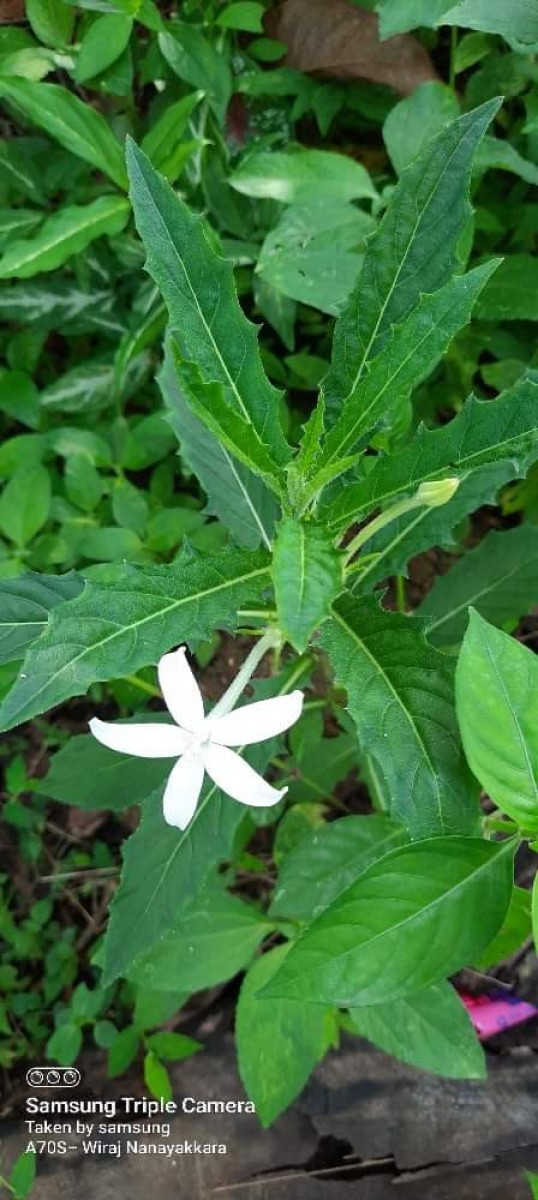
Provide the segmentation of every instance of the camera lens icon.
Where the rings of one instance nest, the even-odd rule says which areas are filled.
[[[79,1086],[82,1077],[79,1068],[61,1068],[47,1067],[43,1066],[29,1069],[26,1075],[26,1080],[29,1086],[36,1088],[46,1087],[69,1088]]]

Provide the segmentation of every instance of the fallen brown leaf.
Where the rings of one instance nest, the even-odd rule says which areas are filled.
[[[380,42],[378,36],[378,20],[376,14],[356,7],[343,0],[286,0],[267,14],[265,25],[268,34],[287,45],[284,65],[319,76],[351,81],[362,79],[390,86],[401,95],[407,95],[424,82],[439,78],[429,54],[416,39],[408,35],[399,35]]]
[[[0,24],[8,24],[20,22],[25,19],[25,5],[24,0],[0,0]]]

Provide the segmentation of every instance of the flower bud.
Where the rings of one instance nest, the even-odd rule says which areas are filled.
[[[453,496],[457,490],[460,482],[458,478],[454,477],[450,477],[445,479],[422,483],[418,489],[415,499],[418,504],[430,507],[437,507],[446,504]]]

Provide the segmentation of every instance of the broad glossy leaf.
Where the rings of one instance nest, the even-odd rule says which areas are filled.
[[[51,610],[63,601],[74,598],[83,589],[83,580],[73,572],[56,576],[40,575],[34,572],[28,572],[16,578],[0,580],[0,663],[6,663],[21,658],[30,645],[44,630]]]
[[[46,45],[56,49],[70,42],[74,24],[75,15],[71,8],[62,0],[26,0],[26,16],[36,37]]]
[[[260,278],[284,295],[333,315],[339,314],[357,278],[362,261],[361,253],[366,235],[376,227],[370,215],[350,204],[318,202],[305,205],[292,205],[284,210],[275,227],[267,234],[259,255],[256,271]]]
[[[168,346],[159,381],[164,400],[169,410],[172,427],[179,440],[182,457],[199,479],[208,497],[207,511],[220,519],[237,543],[249,549],[256,549],[261,542],[270,548],[278,511],[277,502],[260,477],[240,463],[191,410],[187,404],[179,383],[170,350]]]
[[[201,30],[194,25],[175,21],[170,28],[173,32],[161,32],[158,37],[159,48],[170,67],[180,78],[205,93],[220,123],[224,124],[226,112],[232,92],[232,79],[229,67],[223,52],[214,47]]]
[[[132,19],[127,16],[110,14],[100,17],[89,26],[82,40],[76,64],[75,79],[77,83],[82,84],[100,74],[113,64],[122,54],[129,42],[132,30]]]
[[[379,31],[381,39],[388,39],[396,34],[403,33],[422,26],[434,27],[437,20],[451,5],[451,0],[377,0],[376,8],[379,15]]]
[[[357,1032],[373,1044],[401,1061],[443,1077],[457,1079],[485,1079],[486,1071],[484,1053],[473,1027],[468,1013],[453,987],[448,982],[440,982],[414,996],[400,999],[397,1005],[378,1005],[350,1010],[350,1016]]]
[[[502,0],[461,0],[456,5],[443,12],[437,23],[458,26],[500,35],[516,50],[529,53],[535,52],[538,47],[538,12],[535,6],[526,0],[510,0],[509,6]]]
[[[339,411],[358,386],[371,359],[377,356],[390,336],[391,327],[401,322],[416,305],[422,293],[433,293],[445,284],[458,265],[458,242],[470,214],[468,195],[473,155],[498,107],[498,101],[491,101],[453,122],[422,150],[395,190],[385,217],[368,243],[363,267],[356,287],[335,327],[332,365],[323,385],[328,410],[331,414]]]
[[[458,718],[465,751],[471,769],[497,806],[525,829],[538,831],[538,660],[532,651],[508,635],[490,626],[476,611],[471,610],[468,629],[463,642],[456,673],[456,690]]]
[[[448,124],[459,116],[459,107],[457,99],[451,88],[436,81],[424,83],[408,96],[398,102],[391,110],[383,126],[383,138],[390,158],[395,170],[398,174],[411,163],[426,143]]]
[[[235,0],[221,10],[217,19],[217,23],[220,27],[255,33],[263,33],[263,22],[264,10],[263,5],[252,0]]]
[[[128,157],[133,205],[138,229],[146,248],[148,269],[161,290],[169,311],[171,332],[185,362],[195,364],[203,384],[220,384],[229,409],[251,426],[257,438],[265,445],[276,463],[283,464],[289,459],[290,453],[281,428],[279,414],[279,395],[266,378],[261,361],[255,329],[243,315],[238,302],[230,263],[220,258],[214,247],[214,238],[203,221],[191,212],[133,143],[128,143]]]
[[[463,757],[454,708],[453,669],[450,660],[426,643],[420,622],[380,609],[374,600],[359,601],[345,596],[335,603],[331,620],[322,628],[320,641],[332,664],[338,685],[347,689],[348,707],[357,727],[361,748],[375,759],[383,771],[391,797],[391,815],[400,820],[414,839],[442,834],[474,834],[478,821],[477,793]]]
[[[159,940],[148,953],[139,958],[129,973],[129,978],[137,984],[157,990],[171,990],[180,988],[190,993],[225,982],[233,977],[248,965],[257,947],[272,927],[259,911],[224,890],[221,886],[210,886],[199,893],[192,904],[186,904],[178,913],[172,930]]]
[[[499,626],[526,613],[538,603],[538,529],[531,523],[500,532],[493,530],[472,550],[466,553],[445,575],[439,576],[418,611],[426,619],[428,640],[439,646],[452,646],[459,643],[467,626],[469,605],[473,607],[492,624]]]
[[[314,630],[325,621],[329,614],[331,603],[343,588],[343,557],[335,551],[332,540],[320,526],[287,518],[279,526],[275,543],[272,570],[280,628],[285,636],[300,654],[304,651]]]
[[[83,734],[72,738],[54,755],[48,775],[40,782],[40,792],[56,801],[92,811],[102,809],[121,811],[127,807],[140,803],[165,782],[170,770],[170,760],[158,759],[143,759],[109,750],[96,741],[90,734]],[[136,721],[159,720],[159,714],[137,714]]]
[[[270,582],[264,555],[228,550],[223,557],[214,556],[164,567],[139,568],[119,566],[108,574],[106,582],[88,581],[81,596],[63,607],[60,619],[53,613],[47,630],[30,651],[25,661],[23,671],[0,708],[0,721],[8,728],[74,695],[84,693],[93,681],[121,677],[155,661],[172,646],[209,637],[214,630],[234,623],[238,606],[261,595]]]
[[[433,295],[422,296],[416,306],[403,322],[391,330],[389,337],[379,355],[370,362],[368,373],[347,400],[341,412],[326,438],[316,464],[321,477],[329,465],[365,447],[376,428],[394,425],[412,390],[433,370],[455,335],[469,320],[474,303],[500,260],[494,260],[463,276],[458,276]]]
[[[326,514],[327,524],[336,531],[362,520],[376,507],[384,508],[406,495],[412,495],[422,483],[449,475],[465,479],[472,471],[471,489],[479,490],[479,478],[492,490],[507,480],[524,474],[538,453],[538,374],[531,372],[494,401],[481,401],[471,397],[452,421],[434,431],[420,426],[409,445],[392,455],[379,457],[369,474],[340,493]],[[441,520],[448,531],[456,523],[450,517],[461,501],[462,485],[452,500],[443,508],[419,510],[404,518],[398,531],[399,541],[408,523],[417,529],[425,519]],[[386,536],[391,536],[392,525]]]
[[[377,193],[368,173],[364,167],[347,156],[324,151],[296,148],[289,151],[275,151],[255,150],[245,158],[231,175],[229,181],[236,190],[249,196],[264,198],[268,197],[284,203],[299,205],[307,205],[313,202],[340,203],[360,198],[375,198]]]
[[[0,261],[0,278],[27,278],[43,272],[51,271],[63,265],[72,255],[80,252],[95,239],[104,235],[112,236],[123,229],[129,217],[130,208],[127,200],[117,195],[102,196],[86,205],[69,205],[61,208],[45,220],[39,231],[33,238],[13,241],[5,251]]]
[[[11,102],[32,123],[43,129],[49,135],[74,154],[101,170],[120,187],[125,189],[127,180],[122,150],[103,116],[66,89],[56,84],[38,83],[27,80],[1,78],[0,83],[0,95]]]
[[[7,413],[18,422],[33,429],[39,428],[40,420],[39,394],[31,376],[25,372],[16,370],[7,370],[0,374],[0,411]]]
[[[514,842],[494,843],[468,837],[441,837],[397,848],[369,867],[347,890],[300,935],[279,971],[260,995],[353,1007],[376,1004],[411,996],[450,975],[476,958],[502,924],[512,891]]]
[[[301,839],[300,843],[283,859],[270,910],[270,915],[304,921],[311,920],[330,905],[369,865],[395,847],[407,841],[407,835],[403,827],[387,817],[378,815],[364,817],[351,815],[322,825]],[[325,744],[325,753],[329,753],[330,745]]]
[[[486,287],[477,307],[477,317],[489,321],[520,320],[538,320],[538,260],[529,254],[514,254],[506,257],[493,278]]]
[[[486,970],[498,964],[519,950],[532,931],[531,892],[526,889],[515,886],[513,890],[508,909],[502,925],[498,932],[482,953],[472,965],[479,970]]]
[[[278,946],[260,958],[248,972],[241,988],[236,1015],[236,1034],[239,1072],[247,1093],[256,1105],[257,1114],[263,1126],[267,1127],[293,1101],[304,1086],[311,1072],[326,1050],[325,1011],[322,1007],[310,1006],[306,1009],[302,1002],[294,999],[260,999],[259,993],[285,960],[289,946]]]

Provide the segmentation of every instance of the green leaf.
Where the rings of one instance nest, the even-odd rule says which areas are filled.
[[[349,204],[314,201],[306,205],[295,205],[285,208],[276,224],[267,235],[262,245],[256,268],[261,280],[286,296],[333,315],[339,314],[357,279],[362,261],[361,251],[366,237],[376,226],[369,214]]]
[[[463,757],[454,708],[453,669],[450,660],[427,644],[420,622],[379,608],[375,600],[359,601],[350,596],[336,602],[331,619],[322,629],[320,641],[330,658],[338,685],[347,688],[348,709],[356,724],[362,750],[373,756],[383,771],[391,796],[391,815],[402,822],[413,838],[431,837],[436,834],[474,834],[478,820],[477,796]]]
[[[376,429],[389,426],[398,418],[412,390],[433,370],[455,335],[469,320],[476,300],[500,260],[494,260],[462,276],[458,276],[433,295],[424,295],[404,321],[390,331],[389,337],[379,355],[370,363],[368,372],[364,379],[348,397],[345,405],[325,440],[316,462],[317,474],[322,479],[328,467],[344,457],[365,447]],[[312,491],[316,486],[316,475],[312,483]]]
[[[163,786],[170,771],[169,760],[143,759],[109,750],[96,741],[91,735],[83,734],[72,738],[54,755],[49,772],[39,785],[40,792],[54,800],[86,810],[108,809],[118,811],[143,801],[158,788]],[[158,720],[160,714],[137,714],[136,721]]]
[[[220,124],[224,125],[226,112],[232,93],[232,78],[230,69],[222,51],[220,52],[209,42],[200,29],[191,24],[175,21],[172,27],[174,32],[161,32],[158,36],[158,46],[168,64],[175,73],[192,86],[204,92]]]
[[[171,332],[185,363],[196,364],[202,384],[221,385],[223,398],[232,415],[240,417],[280,466],[291,456],[281,428],[279,413],[279,394],[267,380],[262,366],[255,330],[242,313],[236,296],[232,267],[216,253],[213,236],[203,221],[194,215],[158,174],[134,143],[129,142],[127,154],[135,219],[147,253],[147,268],[161,290],[169,311]]]
[[[379,1005],[350,1010],[350,1016],[358,1034],[397,1059],[437,1075],[454,1079],[485,1079],[487,1074],[484,1053],[463,1003],[450,984],[442,981],[415,995],[400,999],[397,1005]]]
[[[229,178],[230,185],[245,195],[261,198],[271,198],[286,204],[307,205],[313,202],[330,204],[346,202],[360,198],[376,198],[377,192],[365,168],[347,156],[324,151],[295,148],[287,152],[255,150],[244,159]]]
[[[527,1171],[525,1175],[531,1189],[532,1193],[533,1200],[538,1200],[538,1175]]]
[[[154,1052],[151,1050],[145,1054],[144,1061],[144,1081],[151,1095],[158,1100],[167,1101],[172,1100],[173,1094],[172,1086],[169,1074],[167,1070],[157,1057]]]
[[[532,891],[532,917],[533,935],[535,950],[538,946],[538,881],[537,883],[538,876],[535,875]]]
[[[36,1164],[37,1160],[35,1152],[31,1151],[27,1151],[22,1153],[17,1159],[9,1175],[9,1182],[15,1198],[15,1200],[24,1200],[31,1190],[33,1186],[36,1176]]]
[[[219,27],[254,33],[263,33],[263,23],[264,9],[263,5],[252,0],[236,0],[220,11],[216,22]]]
[[[521,887],[514,887],[507,912],[503,923],[499,931],[473,964],[476,969],[484,971],[498,964],[519,950],[532,931],[531,892]]]
[[[15,209],[3,208],[0,211],[0,245],[2,249],[15,237],[21,233],[27,232],[41,222],[43,216],[42,212],[32,209],[19,207]]]
[[[33,572],[27,572],[17,578],[0,580],[0,663],[7,663],[23,657],[24,653],[45,629],[50,611],[59,604],[78,595],[83,587],[83,580],[73,572],[58,576],[39,575]]]
[[[51,485],[48,471],[43,466],[35,465],[29,469],[23,468],[16,472],[5,486],[0,497],[0,531],[19,548],[25,547],[48,520],[51,502]]]
[[[518,176],[527,182],[534,185],[538,184],[538,166],[522,157],[511,143],[505,139],[499,139],[492,137],[486,137],[479,148],[475,160],[475,172],[479,173],[492,168],[507,171]]]
[[[36,37],[44,44],[56,50],[70,42],[74,26],[75,14],[63,0],[26,0],[26,16]]]
[[[19,678],[1,706],[0,721],[7,728],[73,696],[85,692],[93,681],[123,677],[156,660],[167,650],[181,642],[191,643],[210,636],[215,628],[223,628],[235,621],[238,606],[259,597],[268,586],[269,576],[264,557],[227,549],[225,557],[213,556],[163,567],[137,568],[122,565],[108,573],[106,582],[89,580],[81,596],[62,607],[60,619],[52,612],[48,629],[29,651]]]
[[[261,996],[354,1007],[374,1005],[411,996],[459,970],[478,955],[503,923],[512,890],[514,842],[493,843],[466,837],[441,837],[397,848],[369,867],[347,890],[300,935],[273,980],[263,990]]]
[[[69,1066],[77,1060],[82,1044],[82,1031],[79,1025],[70,1021],[58,1026],[47,1042],[46,1053],[48,1059],[62,1066]]]
[[[241,987],[236,1016],[236,1034],[239,1072],[247,1094],[255,1104],[258,1117],[264,1127],[270,1125],[276,1118],[300,1093],[313,1069],[322,1057],[326,1049],[324,1008],[312,1006],[306,1010],[302,1002],[293,999],[261,1000],[257,994],[279,969],[288,952],[289,946],[279,946],[260,958],[248,972]]]
[[[171,348],[167,346],[163,367],[158,378],[164,401],[170,413],[170,422],[179,440],[182,458],[198,478],[208,497],[207,512],[219,518],[239,545],[254,550],[262,543],[270,550],[278,509],[276,500],[259,476],[238,462],[190,409],[180,386],[173,360]]]
[[[75,79],[78,84],[82,84],[100,74],[119,58],[129,43],[132,30],[132,19],[122,15],[104,15],[90,25],[82,40],[75,70]]]
[[[511,0],[508,8],[504,0],[461,0],[455,6],[444,12],[436,24],[447,24],[500,35],[516,50],[529,53],[535,52],[538,47],[538,12],[535,6],[526,0]]]
[[[460,642],[467,624],[468,609],[471,605],[492,624],[499,626],[528,612],[538,603],[538,532],[534,525],[528,524],[500,532],[492,529],[475,549],[466,553],[447,574],[438,577],[419,609],[419,614],[426,619],[428,640],[439,646],[454,646]]]
[[[408,528],[414,535],[423,528],[420,549],[435,544],[437,527],[442,527],[444,532],[451,529],[459,518],[495,494],[502,483],[524,474],[538,453],[538,434],[536,428],[536,416],[538,401],[538,375],[532,372],[495,400],[483,402],[471,397],[452,421],[436,430],[419,427],[409,445],[395,454],[378,458],[369,474],[357,483],[343,489],[324,515],[328,527],[337,531],[361,521],[376,507],[385,508],[406,495],[413,495],[421,483],[447,476],[459,476],[463,481],[452,500],[438,509],[420,509],[407,515],[386,529],[378,542],[383,548],[394,536],[399,562],[408,562],[405,539]],[[375,578],[375,569],[364,568],[362,578]],[[385,558],[380,577],[388,575]]]
[[[465,752],[471,769],[494,803],[525,829],[538,831],[538,661],[532,651],[507,634],[493,628],[475,611],[471,609],[468,629],[463,642],[456,673],[456,692],[458,717]]]
[[[37,204],[43,204],[42,181],[36,166],[22,152],[18,144],[20,138],[11,138],[0,143],[0,178],[14,189]]]
[[[140,985],[157,990],[172,990],[180,986],[190,993],[226,982],[247,966],[259,944],[271,929],[271,924],[256,910],[217,886],[211,886],[200,891],[193,902],[181,905],[171,931],[160,938],[148,953],[139,957],[128,973],[129,979]]]
[[[185,146],[182,139],[190,117],[204,95],[201,91],[197,91],[169,105],[151,127],[142,140],[142,149],[152,162],[153,166],[165,176],[169,182],[174,182],[181,170],[185,161]],[[193,142],[186,143],[192,147]]]
[[[128,219],[130,210],[128,201],[122,197],[110,195],[101,197],[85,205],[72,205],[63,207],[44,221],[38,233],[31,239],[13,241],[0,259],[0,278],[27,278],[42,272],[51,271],[63,265],[72,255],[80,252],[98,237],[117,234],[123,229]]]
[[[408,96],[398,102],[391,110],[383,126],[383,139],[395,171],[399,174],[409,165],[426,144],[448,124],[459,117],[459,105],[452,89],[436,81],[429,81],[422,84]]]
[[[326,402],[330,413],[339,411],[357,388],[371,359],[377,356],[389,338],[392,326],[401,322],[418,302],[422,293],[434,293],[446,283],[458,265],[458,242],[471,213],[468,197],[473,154],[500,104],[496,99],[454,121],[425,147],[399,181],[385,216],[367,245],[364,263],[357,285],[335,327],[332,365],[323,385]]]
[[[376,7],[379,14],[379,31],[381,39],[386,39],[398,34],[423,26],[428,27],[434,27],[437,20],[451,5],[451,0],[378,0]]]
[[[121,188],[126,188],[127,180],[122,150],[103,116],[86,103],[59,85],[32,82],[27,80],[0,78],[0,95],[9,100],[32,123],[44,129],[46,133],[72,153],[102,171]]]
[[[39,394],[36,386],[31,377],[24,372],[16,370],[6,370],[0,377],[0,410],[7,413],[20,423],[24,424],[33,429],[38,428],[40,413]]]
[[[140,1041],[140,1032],[135,1026],[128,1026],[118,1033],[108,1052],[107,1073],[109,1078],[113,1078],[124,1073],[134,1060],[138,1052]]]
[[[477,318],[489,321],[538,320],[538,261],[529,254],[514,254],[506,257],[493,278],[488,284],[477,306]]]
[[[286,518],[279,527],[275,544],[272,569],[280,628],[286,638],[300,654],[304,651],[314,630],[325,621],[329,614],[331,603],[343,588],[343,557],[335,551],[332,540],[320,526]]]
[[[200,1042],[183,1034],[173,1032],[163,1031],[150,1035],[146,1040],[147,1046],[160,1058],[170,1061],[179,1061],[192,1056],[203,1048]]]
[[[356,878],[367,867],[394,847],[408,840],[405,830],[389,818],[381,815],[363,816],[352,815],[330,822],[312,831],[285,857],[280,870],[269,915],[304,921],[312,919],[329,906]],[[327,754],[330,744],[325,743]]]

